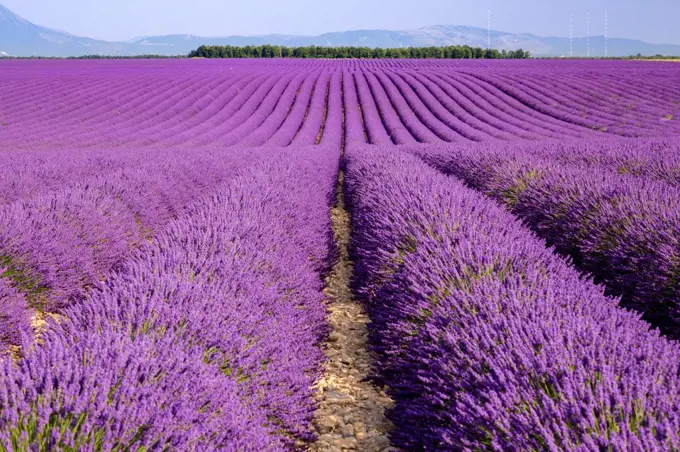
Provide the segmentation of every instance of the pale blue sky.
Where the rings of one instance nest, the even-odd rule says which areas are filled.
[[[609,36],[639,39],[648,41],[680,44],[680,0],[354,0],[244,0],[20,0],[0,0],[5,6],[34,23],[59,29],[78,35],[111,40],[122,40],[144,35],[182,33],[211,36],[266,34],[273,33],[308,34],[369,28],[406,29],[438,24],[468,25],[486,27],[488,9],[492,10],[492,29],[513,32],[528,32],[541,35],[569,36],[569,14],[574,14],[574,36],[584,36],[586,32],[586,12],[591,13],[591,34],[604,34],[604,12],[609,12]]]

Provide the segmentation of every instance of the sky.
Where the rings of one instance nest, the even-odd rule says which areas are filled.
[[[604,35],[605,11],[608,16],[608,35],[661,43],[680,44],[680,0],[341,0],[137,0],[0,0],[2,4],[33,23],[92,38],[110,40],[124,40],[141,36],[171,34],[192,34],[204,36],[251,35],[276,33],[306,35],[314,35],[326,32],[360,29],[380,29],[401,30],[433,25],[463,25],[485,27],[491,10],[491,28],[499,31],[532,33],[543,36],[569,36],[569,16],[573,17],[573,36],[587,36],[587,13],[590,13],[591,35]]]

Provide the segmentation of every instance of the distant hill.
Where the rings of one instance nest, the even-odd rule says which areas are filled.
[[[148,54],[171,55],[186,54],[201,45],[230,45],[239,46],[267,44],[293,46],[322,45],[333,46],[399,47],[410,47],[456,45],[469,45],[475,47],[487,47],[487,29],[453,25],[440,25],[401,31],[375,30],[361,30],[327,33],[316,36],[283,35],[204,37],[189,35],[174,35],[143,37],[123,42],[111,42],[75,36],[68,33],[32,24],[0,4],[0,56],[37,56],[60,57],[90,55],[109,55],[128,56]],[[531,34],[517,34],[491,30],[491,48],[513,50],[521,48],[529,51],[535,56],[569,56],[570,43],[568,38],[552,37],[542,37]],[[680,55],[680,45],[647,43],[642,41],[620,38],[610,38],[608,44],[609,56],[626,56],[635,54],[650,55]],[[591,56],[602,56],[604,52],[604,36],[590,37]],[[573,42],[574,56],[586,56],[587,38],[575,38]]]

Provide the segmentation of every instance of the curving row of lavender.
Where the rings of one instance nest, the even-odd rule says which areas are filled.
[[[596,168],[603,171],[664,182],[673,186],[680,186],[680,143],[676,135],[658,138],[618,139],[614,138],[561,140],[544,140],[540,142],[519,140],[509,143],[496,140],[478,144],[467,143],[464,147],[480,156],[480,159],[486,159],[506,151],[508,158],[514,158],[518,155],[524,155],[581,169]]]
[[[150,62],[3,62],[0,78],[0,147],[13,149],[98,148],[192,148],[210,146],[315,145],[325,129],[325,113],[335,100],[324,94],[336,92],[337,78],[341,77],[346,111],[359,113],[356,128],[347,132],[352,139],[371,144],[391,143],[396,144],[555,138],[580,138],[610,136],[663,136],[680,133],[680,83],[672,66],[637,62],[612,62],[606,63],[506,61],[478,63],[403,61],[248,61],[244,60],[162,61]]]
[[[39,444],[44,448],[67,447],[83,450],[139,449],[212,450],[280,450],[310,436],[309,423],[313,409],[311,386],[321,370],[322,351],[315,346],[325,332],[325,314],[319,273],[329,266],[330,222],[328,213],[334,190],[339,152],[329,147],[272,153],[272,159],[255,164],[211,194],[197,201],[152,242],[142,248],[92,290],[63,311],[62,321],[50,323],[39,346],[29,348],[19,363],[2,362],[0,398],[0,443],[22,449]]]
[[[680,192],[675,183],[678,170],[678,140],[653,140],[649,142],[599,144],[595,141],[538,145],[501,146],[497,144],[413,149],[415,153],[446,173],[454,175],[505,205],[533,230],[563,253],[571,256],[578,267],[587,271],[609,287],[609,292],[623,297],[623,304],[645,314],[645,318],[661,328],[663,332],[677,338],[680,333]]]
[[[371,336],[379,358],[379,368],[398,405],[389,414],[397,429],[392,436],[397,446],[410,450],[674,450],[680,445],[680,382],[678,378],[680,350],[676,344],[662,337],[637,316],[616,306],[617,300],[605,296],[599,287],[584,279],[499,206],[405,152],[387,147],[351,149],[347,162],[347,190],[353,211],[354,251],[357,261],[355,285],[372,314]]]
[[[99,151],[52,153],[13,153],[1,170],[3,195],[0,209],[0,284],[16,289],[21,296],[12,298],[12,311],[17,313],[16,321],[8,321],[0,333],[0,346],[18,346],[21,333],[31,334],[28,320],[37,313],[58,313],[73,300],[78,298],[132,252],[160,231],[167,222],[178,216],[189,203],[213,190],[239,170],[268,152],[248,150],[225,152],[205,151],[156,152],[152,151],[114,153]]]

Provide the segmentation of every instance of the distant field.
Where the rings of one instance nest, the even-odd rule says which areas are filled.
[[[661,120],[669,114],[677,118],[677,104],[673,103],[676,69],[635,62],[577,61],[358,61],[304,61],[212,60],[208,61],[146,60],[140,61],[5,61],[3,65],[0,145],[5,149],[31,149],[143,147],[175,147],[287,145],[294,144],[339,143],[341,134],[338,110],[344,102],[361,103],[360,121],[355,123],[356,108],[348,108],[349,127],[347,140],[354,142],[406,144],[416,142],[434,143],[467,140],[555,137],[623,136],[657,136],[680,131],[680,122]],[[652,71],[648,78],[640,78],[641,71]]]
[[[680,66],[641,61],[538,60],[180,60],[0,61],[0,450],[319,450],[519,450],[674,450],[680,448],[680,148]]]

